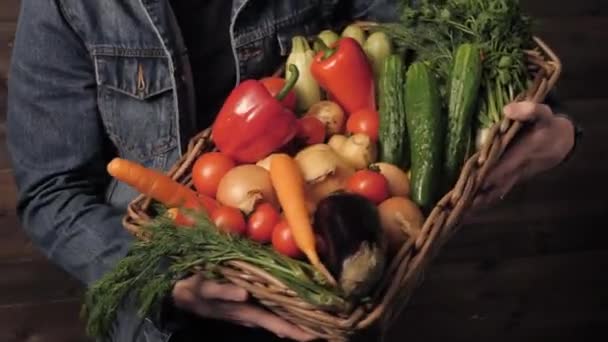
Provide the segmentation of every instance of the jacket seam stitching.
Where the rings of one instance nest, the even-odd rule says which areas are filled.
[[[173,89],[173,106],[176,113],[174,117],[176,127],[177,143],[178,153],[181,157],[183,153],[181,132],[180,107],[180,100],[178,92],[177,83],[175,79],[175,62],[171,52],[165,41],[163,36],[160,31],[155,20],[143,0],[138,1],[155,34],[160,41],[167,54],[169,69],[171,76],[171,82]]]
[[[78,38],[89,54],[89,57],[91,57],[91,52],[89,47],[86,43],[84,38],[85,36],[84,32],[79,29],[75,23],[75,18],[72,14],[68,7],[64,4],[63,0],[55,0],[56,4],[58,7],[64,19],[67,24]]]

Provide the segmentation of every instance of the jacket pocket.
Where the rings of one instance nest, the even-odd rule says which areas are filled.
[[[170,150],[176,147],[175,104],[174,89],[168,59],[163,56],[155,56],[151,51],[139,50],[144,52],[136,56],[128,54],[101,54],[95,55],[98,89],[98,104],[102,119],[110,138],[123,156],[146,162],[164,155]]]

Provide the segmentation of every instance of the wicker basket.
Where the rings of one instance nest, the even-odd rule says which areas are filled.
[[[384,331],[403,309],[412,293],[422,279],[424,270],[456,230],[463,215],[476,195],[478,188],[491,168],[495,165],[511,141],[521,128],[521,123],[506,119],[492,127],[487,144],[466,162],[455,187],[441,199],[427,217],[421,233],[415,241],[410,240],[401,248],[386,270],[372,297],[372,301],[343,314],[330,313],[314,306],[299,298],[294,292],[268,273],[245,262],[233,261],[225,264],[219,270],[227,280],[246,289],[261,305],[305,330],[329,341],[348,341],[359,332],[371,326],[378,327]],[[541,39],[534,37],[535,49],[526,52],[530,74],[534,84],[518,98],[541,103],[547,94],[554,86],[561,72],[561,61]],[[205,130],[191,139],[187,151],[168,173],[175,180],[191,186],[190,170],[197,157],[203,153],[213,149],[209,136],[209,130]],[[123,222],[127,230],[139,237],[140,226],[150,219],[149,213],[150,199],[142,195],[131,202]]]

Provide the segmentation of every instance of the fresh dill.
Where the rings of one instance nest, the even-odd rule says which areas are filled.
[[[146,239],[135,242],[129,254],[119,262],[117,266],[87,291],[83,307],[82,314],[86,321],[87,334],[96,337],[106,335],[115,319],[118,309],[128,297],[133,296],[136,300],[139,313],[142,317],[152,314],[162,299],[170,293],[175,281],[195,270],[206,272],[210,276],[222,277],[214,271],[216,267],[235,260],[246,262],[271,274],[285,284],[301,298],[327,310],[343,310],[349,307],[347,302],[336,289],[329,286],[321,275],[310,264],[283,256],[272,249],[248,239],[231,235],[218,230],[205,215],[196,215],[196,225],[192,228],[177,228],[172,221],[163,216],[159,216],[143,227]]]

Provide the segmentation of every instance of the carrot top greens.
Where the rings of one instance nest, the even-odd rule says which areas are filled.
[[[454,52],[461,43],[476,43],[483,53],[482,91],[485,96],[480,99],[478,105],[479,114],[478,119],[482,127],[488,127],[501,120],[502,108],[526,89],[528,77],[527,67],[525,61],[525,49],[530,48],[532,42],[530,18],[523,14],[518,0],[421,0],[417,7],[410,6],[408,1],[402,1],[402,14],[399,22],[380,25],[379,29],[388,33],[400,50],[415,59],[428,63],[437,75],[443,86],[442,93],[446,93],[445,85],[451,68]]]

